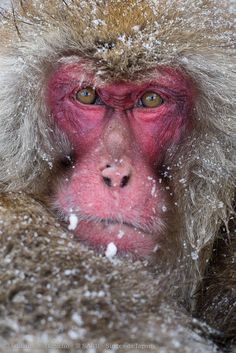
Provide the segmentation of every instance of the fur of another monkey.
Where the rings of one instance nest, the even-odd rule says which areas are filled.
[[[233,340],[236,332],[235,311],[236,272],[234,259],[236,248],[232,222],[234,215],[233,204],[235,196],[236,162],[235,146],[236,142],[236,71],[235,48],[236,35],[234,23],[235,9],[230,1],[144,1],[140,0],[128,1],[79,1],[55,0],[47,2],[21,0],[15,4],[11,12],[3,14],[0,32],[2,43],[0,51],[0,179],[2,192],[23,191],[41,197],[51,191],[57,182],[55,175],[60,179],[60,160],[71,154],[71,145],[67,138],[57,127],[49,112],[45,99],[45,89],[48,78],[58,64],[74,62],[74,58],[87,59],[90,71],[95,75],[97,82],[110,82],[121,79],[137,81],[147,77],[149,70],[157,66],[169,66],[182,72],[190,78],[196,91],[192,120],[195,127],[177,148],[169,148],[165,155],[166,179],[172,193],[174,213],[179,221],[173,225],[172,240],[177,239],[179,244],[173,264],[169,257],[166,263],[181,269],[171,277],[170,282],[177,290],[180,300],[188,310],[192,310],[218,330],[217,338],[222,342],[226,339]],[[90,256],[79,252],[78,257],[73,263],[75,269],[79,260]],[[52,245],[50,256],[56,256],[59,250]],[[47,254],[40,252],[40,262],[47,261]],[[23,256],[20,250],[15,254],[17,263]],[[8,204],[4,201],[3,215]],[[4,245],[9,237],[3,236]],[[9,227],[2,234],[9,234]],[[194,345],[189,351],[194,352]],[[15,208],[23,207],[21,203]],[[61,262],[59,268],[64,268]]]

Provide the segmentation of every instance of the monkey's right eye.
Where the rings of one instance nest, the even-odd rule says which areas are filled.
[[[95,104],[97,96],[96,91],[95,89],[91,87],[88,87],[76,92],[75,97],[75,99],[79,101],[80,103],[85,104]]]

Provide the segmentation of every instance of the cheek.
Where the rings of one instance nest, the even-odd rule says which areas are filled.
[[[72,102],[68,99],[65,99],[60,102],[55,103],[51,103],[51,108],[53,116],[57,124],[62,131],[66,133],[72,144],[80,149],[84,147],[92,146],[94,141],[98,139],[102,133],[103,127],[103,110],[99,107],[86,109],[86,108],[79,110],[76,104]]]
[[[153,161],[158,162],[162,158],[163,152],[171,145],[177,145],[186,134],[190,127],[189,112],[185,109],[174,109],[164,110],[164,109],[158,113],[153,113],[148,116],[139,112],[136,113],[132,122],[132,128],[137,142],[146,158],[149,158]]]

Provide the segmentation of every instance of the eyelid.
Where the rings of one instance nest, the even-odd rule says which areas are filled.
[[[76,85],[75,89],[74,87],[70,95],[72,96],[76,94],[78,92],[83,90],[87,88],[91,88],[95,90],[97,93],[97,90],[94,84],[83,82],[82,83],[76,82],[78,85],[78,86]]]
[[[161,87],[151,86],[147,86],[144,91],[143,89],[140,94],[132,94],[134,99],[134,103],[133,107],[136,108],[141,108],[150,110],[151,109],[156,109],[161,107],[162,106],[172,98],[174,99],[178,96],[178,92],[165,92],[168,90],[164,87],[159,88]],[[91,87],[89,88],[94,88],[96,92],[96,102],[92,104],[89,104],[85,106],[97,106],[106,105],[99,94],[99,90],[95,85],[84,82],[80,85],[74,89],[73,90],[68,96],[70,100],[72,100],[83,107],[86,104],[84,104],[78,101],[75,97],[77,92],[86,88]],[[146,107],[141,105],[141,99],[143,95],[148,92],[152,92],[155,93],[161,97],[163,101],[163,102],[160,106],[152,108]]]

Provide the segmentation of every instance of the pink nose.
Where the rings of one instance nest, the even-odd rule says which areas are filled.
[[[101,173],[104,184],[111,188],[118,187],[122,188],[128,185],[130,181],[131,173],[131,169],[129,165],[129,164],[120,165],[112,164],[107,164]]]

